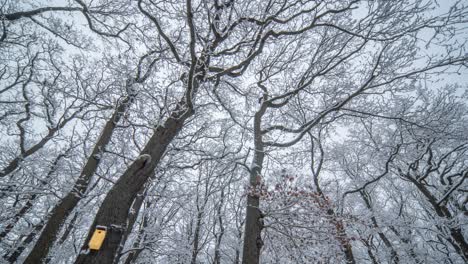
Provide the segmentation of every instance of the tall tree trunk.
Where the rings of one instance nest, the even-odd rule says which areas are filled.
[[[46,225],[31,252],[29,254],[25,261],[25,264],[31,264],[40,263],[44,261],[56,239],[59,232],[64,222],[83,197],[87,190],[91,179],[99,165],[101,156],[109,142],[116,126],[119,121],[128,108],[129,104],[133,101],[135,94],[130,94],[120,101],[111,117],[106,123],[97,142],[94,147],[81,173],[70,192],[52,209],[51,213]],[[131,86],[132,82],[127,82],[127,86]]]
[[[263,215],[259,207],[260,205],[260,199],[257,192],[259,187],[261,186],[262,177],[261,175],[263,163],[265,155],[264,150],[264,145],[262,140],[261,125],[261,118],[266,113],[267,105],[264,101],[255,115],[254,120],[254,155],[251,166],[249,178],[250,188],[247,197],[247,204],[245,225],[242,264],[258,264],[260,260],[260,250],[263,245],[263,241],[261,237],[261,232],[263,228]],[[265,94],[263,99],[266,101],[267,95]]]
[[[199,187],[201,182],[201,178],[199,176],[198,180],[196,201],[195,200],[197,210],[195,226],[194,233],[194,237],[192,243],[193,244],[192,249],[191,264],[196,264],[197,262],[197,258],[200,251],[200,236],[202,225],[202,220],[205,212],[205,208],[207,204],[209,199],[210,191],[208,190],[209,186],[209,181],[205,181],[205,185],[204,196],[201,206],[200,203],[200,192]]]
[[[124,264],[132,264],[136,262],[139,256],[143,251],[143,248],[138,248],[143,240],[145,239],[144,229],[142,229],[138,235],[138,236],[134,244],[133,245],[133,250],[130,252],[125,260]]]
[[[203,208],[198,208],[198,212],[197,214],[195,227],[194,234],[193,244],[191,260],[190,264],[196,264],[196,260],[200,249],[199,247],[199,243],[201,227],[201,223],[203,216]]]
[[[194,112],[192,107],[186,107],[185,100],[182,100],[163,125],[158,126],[137,160],[130,165],[108,193],[99,209],[80,253],[75,262],[83,264],[104,264],[117,262],[121,247],[120,245],[125,243],[124,238],[127,229],[131,229],[133,226],[127,226],[127,221],[128,213],[137,194],[147,182],[151,176],[170,143],[182,128],[185,122]],[[107,235],[101,248],[99,251],[90,251],[88,247],[88,243],[97,225],[100,225],[108,227]]]
[[[217,221],[220,227],[219,228],[219,233],[215,234],[215,239],[214,260],[214,264],[220,264],[221,262],[221,253],[220,251],[222,239],[224,235],[225,230],[223,222],[222,214],[222,210],[224,203],[224,196],[225,198],[224,191],[224,187],[221,191],[219,205],[217,206],[216,213]]]

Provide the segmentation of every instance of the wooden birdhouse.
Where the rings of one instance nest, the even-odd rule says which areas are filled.
[[[90,240],[88,245],[90,250],[99,250],[101,247],[106,236],[107,231],[107,227],[98,225],[92,236]]]

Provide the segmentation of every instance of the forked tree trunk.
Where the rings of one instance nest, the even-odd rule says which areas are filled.
[[[243,233],[242,228],[244,225],[245,220],[243,220],[240,222],[240,226],[237,227],[237,235],[236,233],[237,244],[235,248],[235,254],[233,263],[235,264],[239,264],[241,260],[241,251],[240,249],[242,245],[242,237]]]
[[[187,109],[184,102],[180,102],[170,116],[163,125],[158,126],[137,160],[130,165],[108,193],[99,209],[80,253],[75,262],[82,264],[108,264],[117,262],[122,246],[125,242],[124,238],[127,230],[132,228],[132,226],[127,226],[127,219],[129,211],[137,194],[148,181],[162,157],[170,143],[182,128],[185,122],[194,112],[192,108]],[[108,227],[107,235],[100,250],[96,251],[89,251],[88,244],[97,225]]]
[[[50,216],[41,234],[32,250],[29,254],[24,263],[27,264],[34,264],[43,262],[46,258],[52,246],[56,240],[61,227],[73,210],[81,200],[87,190],[91,179],[97,169],[100,162],[100,158],[103,152],[110,141],[115,128],[121,118],[128,108],[129,104],[132,102],[135,95],[129,95],[120,101],[111,117],[106,123],[97,142],[94,147],[81,173],[70,192],[52,209]]]
[[[369,257],[372,262],[372,264],[376,264],[380,263],[378,262],[376,257],[375,256],[372,251],[372,247],[369,241],[365,241],[367,240],[361,237],[362,243],[366,246],[367,252]]]
[[[263,242],[261,236],[261,232],[263,228],[263,217],[259,208],[259,197],[255,197],[251,195],[248,195],[247,200],[246,221],[244,235],[244,242],[242,260],[242,264],[258,264],[260,260],[260,251],[263,245]]]

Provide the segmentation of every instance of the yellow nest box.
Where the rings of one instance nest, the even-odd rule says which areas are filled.
[[[107,231],[107,227],[105,226],[96,225],[96,230],[95,230],[90,240],[88,245],[90,250],[99,250],[101,247],[106,236]]]

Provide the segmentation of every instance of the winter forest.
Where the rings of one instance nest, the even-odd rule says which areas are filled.
[[[245,264],[292,263],[345,264],[468,263],[468,0],[0,0],[0,263],[155,264]]]

